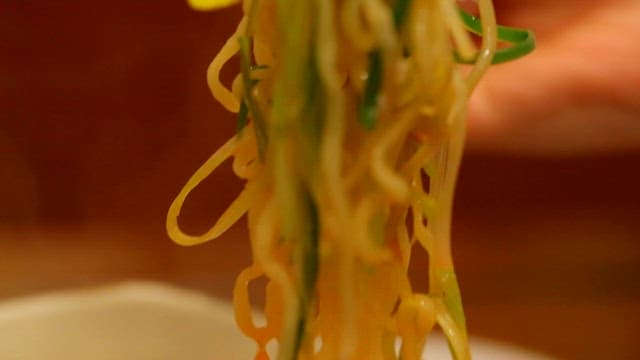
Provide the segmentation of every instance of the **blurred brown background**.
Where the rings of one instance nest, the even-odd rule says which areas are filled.
[[[0,1],[0,273],[0,299],[60,288],[91,285],[132,278],[162,280],[228,297],[235,274],[250,261],[244,229],[238,225],[223,238],[195,248],[178,248],[164,234],[164,216],[170,201],[190,174],[234,131],[235,119],[212,100],[204,81],[205,68],[239,18],[238,8],[207,14],[191,12],[181,0],[84,2],[77,1]],[[639,152],[580,158],[520,158],[513,156],[469,153],[462,168],[454,224],[454,247],[471,333],[512,342],[567,359],[640,359],[640,227]],[[194,232],[205,229],[242,186],[225,166],[194,193],[184,211],[184,226]],[[416,280],[425,274],[416,264]]]

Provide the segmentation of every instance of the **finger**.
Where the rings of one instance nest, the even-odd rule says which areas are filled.
[[[640,29],[635,20],[640,14],[640,3],[621,2],[615,5],[599,8],[568,29],[539,43],[539,49],[526,59],[492,68],[473,96],[470,105],[469,144],[472,149],[487,151],[507,151],[519,153],[570,154],[601,151],[624,150],[640,147],[640,68],[634,63],[640,54],[640,47],[633,45],[640,34]]]

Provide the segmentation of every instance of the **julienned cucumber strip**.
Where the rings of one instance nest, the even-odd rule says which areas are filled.
[[[462,304],[460,291],[455,272],[452,268],[448,269],[438,270],[437,277],[443,291],[443,301],[445,306],[451,315],[457,326],[464,332],[466,332],[466,323]]]
[[[382,72],[383,68],[382,59],[382,55],[379,50],[375,50],[369,54],[369,74],[366,82],[362,100],[359,111],[359,121],[363,128],[367,130],[372,130],[375,126],[378,113],[377,112],[377,105],[379,92],[382,84]]]
[[[395,0],[393,8],[393,14],[394,24],[397,30],[403,25],[408,15],[411,2],[411,0]]]
[[[509,42],[511,46],[497,50],[491,64],[497,64],[517,59],[531,53],[535,48],[535,38],[534,34],[531,30],[502,26],[498,25],[497,31],[498,41]],[[459,8],[459,14],[467,29],[475,34],[482,35],[482,25],[480,19]],[[476,58],[466,59],[456,54],[456,60],[460,63],[471,64],[475,62]]]
[[[464,334],[466,334],[466,322],[461,297],[460,291],[455,272],[453,268],[443,269],[437,270],[437,279],[439,282],[443,292],[443,302],[446,308],[459,330]],[[448,338],[448,343],[450,350],[450,352],[455,360],[459,359],[451,343]]]
[[[236,133],[239,134],[241,133],[248,123],[248,113],[249,111],[245,101],[244,102],[244,98],[241,102],[240,107],[238,114],[238,116],[236,128]]]
[[[315,289],[318,275],[319,263],[319,235],[320,227],[318,215],[318,210],[312,195],[306,190],[303,197],[305,200],[305,210],[309,222],[303,225],[305,236],[298,245],[301,259],[300,280],[300,285],[298,316],[292,354],[297,356],[305,340],[305,335],[307,324],[307,317],[315,297]]]
[[[364,129],[371,130],[375,127],[377,116],[377,104],[378,96],[382,83],[382,69],[383,71],[382,55],[379,49],[375,49],[369,55],[369,75],[365,85],[365,89],[359,111],[359,120]],[[397,31],[402,27],[408,15],[411,0],[395,0],[393,11],[394,25]]]
[[[259,158],[263,161],[265,154],[268,140],[265,121],[256,102],[251,93],[251,89],[255,84],[251,77],[251,53],[250,38],[243,36],[238,38],[240,49],[241,71],[244,86],[245,86],[243,103],[246,105],[248,112],[252,117],[258,146]]]

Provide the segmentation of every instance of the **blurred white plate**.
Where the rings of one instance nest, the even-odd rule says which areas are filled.
[[[187,359],[191,360],[232,359],[244,360],[253,358],[255,346],[238,332],[233,322],[230,304],[193,292],[155,283],[143,282],[131,282],[124,284],[96,289],[64,291],[3,302],[0,306],[0,359],[7,360],[74,360],[78,359],[105,360],[164,360]],[[490,341],[472,339],[472,350],[475,360],[540,360],[552,358]],[[429,359],[450,359],[446,343],[441,336],[430,339],[425,355]]]

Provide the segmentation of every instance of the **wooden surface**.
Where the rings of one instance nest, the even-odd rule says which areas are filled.
[[[218,241],[194,248],[180,248],[170,243],[164,233],[164,216],[170,200],[195,168],[234,131],[234,118],[212,101],[203,79],[208,62],[237,22],[237,9],[213,14],[193,14],[179,1],[154,2],[154,6],[136,2],[115,1],[90,4],[78,1],[52,2],[14,2],[1,5],[0,21],[0,200],[0,299],[60,288],[94,285],[133,278],[156,279],[198,289],[217,296],[229,297],[234,275],[250,261],[245,231],[238,226]],[[543,351],[562,359],[639,359],[640,351],[640,229],[639,153],[584,159],[521,158],[472,154],[465,159],[456,203],[454,225],[454,251],[471,333],[511,342]],[[226,166],[195,191],[185,210],[184,225],[192,231],[204,230],[241,187]],[[423,259],[413,265],[415,282],[425,279]]]

